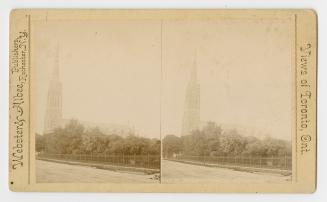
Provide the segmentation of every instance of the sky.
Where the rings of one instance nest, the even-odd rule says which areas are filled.
[[[92,122],[127,124],[133,126],[139,135],[149,137],[171,134],[180,135],[181,131],[186,87],[191,66],[196,60],[201,93],[201,122],[212,121],[219,123],[237,125],[282,139],[291,139],[291,133],[291,27],[288,20],[218,19],[216,20],[166,20],[162,22],[153,20],[109,21],[39,21],[34,23],[32,29],[35,75],[34,84],[36,120],[36,131],[41,132],[43,129],[48,85],[55,62],[54,54],[56,45],[59,44],[60,77],[63,87],[63,117]]]
[[[54,63],[53,53],[58,42],[60,47],[60,77],[63,87],[63,118],[69,119],[73,118],[83,121],[98,123],[105,123],[128,124],[136,130],[141,136],[160,138],[160,82],[160,30],[160,23],[147,21],[147,23],[141,22],[115,21],[108,22],[96,21],[69,21],[63,23],[59,21],[38,23],[34,26],[35,40],[35,66],[37,70],[35,81],[40,85],[36,85],[38,107],[37,108],[36,125],[37,131],[42,131],[43,127],[47,89]]]
[[[273,20],[227,20],[212,21],[195,21],[189,22],[177,21],[165,24],[164,44],[163,99],[163,134],[181,134],[181,129],[185,97],[185,88],[189,79],[190,69],[195,60],[197,64],[198,80],[200,87],[200,118],[202,122],[213,121],[219,125],[238,128],[248,133],[245,135],[268,136],[289,140],[291,139],[291,98],[292,94],[291,83],[291,27],[289,21]]]

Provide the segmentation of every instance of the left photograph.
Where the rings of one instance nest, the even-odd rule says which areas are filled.
[[[160,117],[161,38],[161,23],[154,21],[134,20],[122,21],[118,20],[94,21],[90,20],[72,21],[45,21],[33,22],[31,29],[33,55],[31,57],[32,68],[31,90],[32,96],[31,105],[33,126],[32,130],[35,135],[35,183],[160,183],[160,158],[161,154]]]

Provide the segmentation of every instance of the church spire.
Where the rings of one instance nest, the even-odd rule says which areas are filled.
[[[54,66],[55,64],[53,71],[52,78],[53,80],[57,80],[58,82],[59,78],[59,44],[57,44],[56,47],[55,53],[55,57],[54,60],[55,58]]]
[[[185,97],[184,111],[182,127],[182,131],[181,135],[183,136],[185,135],[189,135],[195,130],[199,129],[200,123],[200,86],[198,82],[197,81],[197,57],[195,52],[193,63],[190,68],[190,80],[186,88]]]
[[[191,71],[191,76],[190,83],[194,83],[195,85],[197,82],[197,52],[195,51],[194,57],[193,64],[191,68],[192,68]]]
[[[62,119],[62,85],[60,81],[59,74],[59,45],[57,44],[55,48],[55,52],[53,56],[53,60],[54,64],[52,73],[49,85],[47,97],[47,103],[45,115],[45,118],[44,133],[49,133],[53,132],[55,128],[61,127]]]

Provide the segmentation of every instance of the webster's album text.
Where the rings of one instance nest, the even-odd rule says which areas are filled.
[[[23,166],[23,158],[24,144],[23,140],[24,135],[24,131],[26,131],[27,124],[25,116],[27,115],[25,111],[26,106],[26,92],[25,88],[28,88],[27,84],[28,72],[28,33],[25,31],[19,32],[18,36],[13,40],[13,49],[11,54],[10,73],[14,81],[11,87],[12,91],[11,98],[11,109],[15,112],[13,117],[11,117],[11,124],[13,124],[15,129],[13,132],[12,150],[11,167],[13,169],[17,169]]]

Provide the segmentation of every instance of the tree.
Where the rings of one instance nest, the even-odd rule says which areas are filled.
[[[76,120],[72,120],[63,128],[59,128],[55,129],[53,133],[48,134],[47,133],[45,137],[46,145],[46,150],[48,153],[63,154],[72,154],[79,153],[81,152],[82,138],[84,131],[84,127]]]
[[[265,148],[261,140],[255,137],[247,137],[246,140],[246,144],[244,152],[243,150],[243,155],[250,156],[262,156],[266,153]]]
[[[228,156],[232,157],[239,156],[257,156],[266,157],[291,155],[291,143],[287,141],[268,137],[262,140],[258,138],[250,136],[243,136],[235,129],[223,131],[222,128],[213,122],[209,122],[201,129],[192,131],[191,134],[183,136],[180,138],[170,134],[163,139],[163,150],[164,156],[170,156],[175,153],[180,153],[184,155],[195,156]]]
[[[236,130],[231,130],[224,132],[220,139],[221,145],[221,153],[226,156],[233,156],[240,155],[244,150],[246,143],[243,137],[241,135],[240,136]]]
[[[36,152],[43,152],[45,149],[45,137],[42,135],[36,133],[35,142],[35,148]]]
[[[174,135],[167,135],[163,140],[163,155],[167,157],[170,157],[174,155],[172,154],[177,154],[181,152],[182,150],[182,142],[181,138],[178,137]]]

